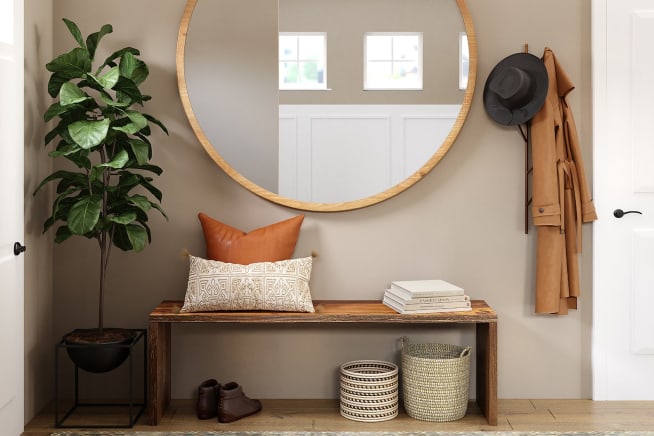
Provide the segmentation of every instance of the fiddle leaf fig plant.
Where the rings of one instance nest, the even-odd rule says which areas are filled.
[[[99,335],[103,334],[103,307],[107,268],[113,245],[124,251],[141,251],[152,240],[147,215],[154,209],[166,217],[161,207],[162,193],[152,184],[153,176],[162,174],[161,168],[148,162],[152,159],[151,125],[156,125],[168,135],[166,127],[159,120],[142,111],[143,106],[151,97],[142,93],[139,87],[148,76],[149,70],[145,62],[139,59],[139,50],[128,46],[113,53],[94,68],[96,51],[102,38],[113,31],[112,26],[107,24],[84,39],[77,25],[72,20],[63,20],[78,46],[47,63],[46,68],[51,73],[48,85],[49,96],[58,99],[44,113],[44,122],[54,122],[54,128],[46,134],[45,145],[54,147],[49,156],[66,159],[68,164],[45,178],[35,190],[35,194],[50,182],[56,183],[56,193],[52,204],[51,215],[44,223],[44,233],[56,225],[55,242],[60,244],[73,236],[82,236],[96,241],[100,251],[98,324]]]

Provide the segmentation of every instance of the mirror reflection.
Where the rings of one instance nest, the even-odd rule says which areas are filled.
[[[225,171],[250,190],[278,203],[309,210],[343,210],[370,205],[402,191],[425,175],[450,147],[467,114],[474,85],[475,52],[466,53],[471,38],[472,22],[465,23],[460,8],[464,1],[446,0],[189,0],[180,31],[178,63],[182,99],[193,128],[208,152]],[[471,65],[467,87],[459,86],[468,76],[467,65]]]

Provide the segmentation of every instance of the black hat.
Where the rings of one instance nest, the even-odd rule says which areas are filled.
[[[490,117],[500,124],[505,125],[515,125],[524,123],[531,119],[540,109],[544,104],[548,90],[548,74],[543,61],[536,56],[528,53],[516,53],[505,58],[496,65],[489,75],[484,88],[483,100],[486,111]]]

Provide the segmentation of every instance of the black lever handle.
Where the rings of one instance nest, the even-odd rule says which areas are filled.
[[[17,256],[26,251],[27,247],[23,245],[19,242],[15,242],[13,249],[14,254]]]
[[[617,218],[622,218],[624,215],[634,213],[641,214],[642,216],[642,212],[633,210],[634,211],[624,211],[621,209],[615,209],[613,213],[613,215]]]

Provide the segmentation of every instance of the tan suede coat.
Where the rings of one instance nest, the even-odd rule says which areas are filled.
[[[581,250],[581,224],[597,219],[585,173],[578,136],[571,109],[566,100],[567,94],[574,89],[574,85],[559,64],[552,50],[546,47],[543,57],[549,80],[549,89],[544,105],[531,121],[531,132],[533,167],[532,210],[533,222],[537,229],[536,299],[535,313],[567,314],[569,309],[576,309],[580,293],[578,255]]]

